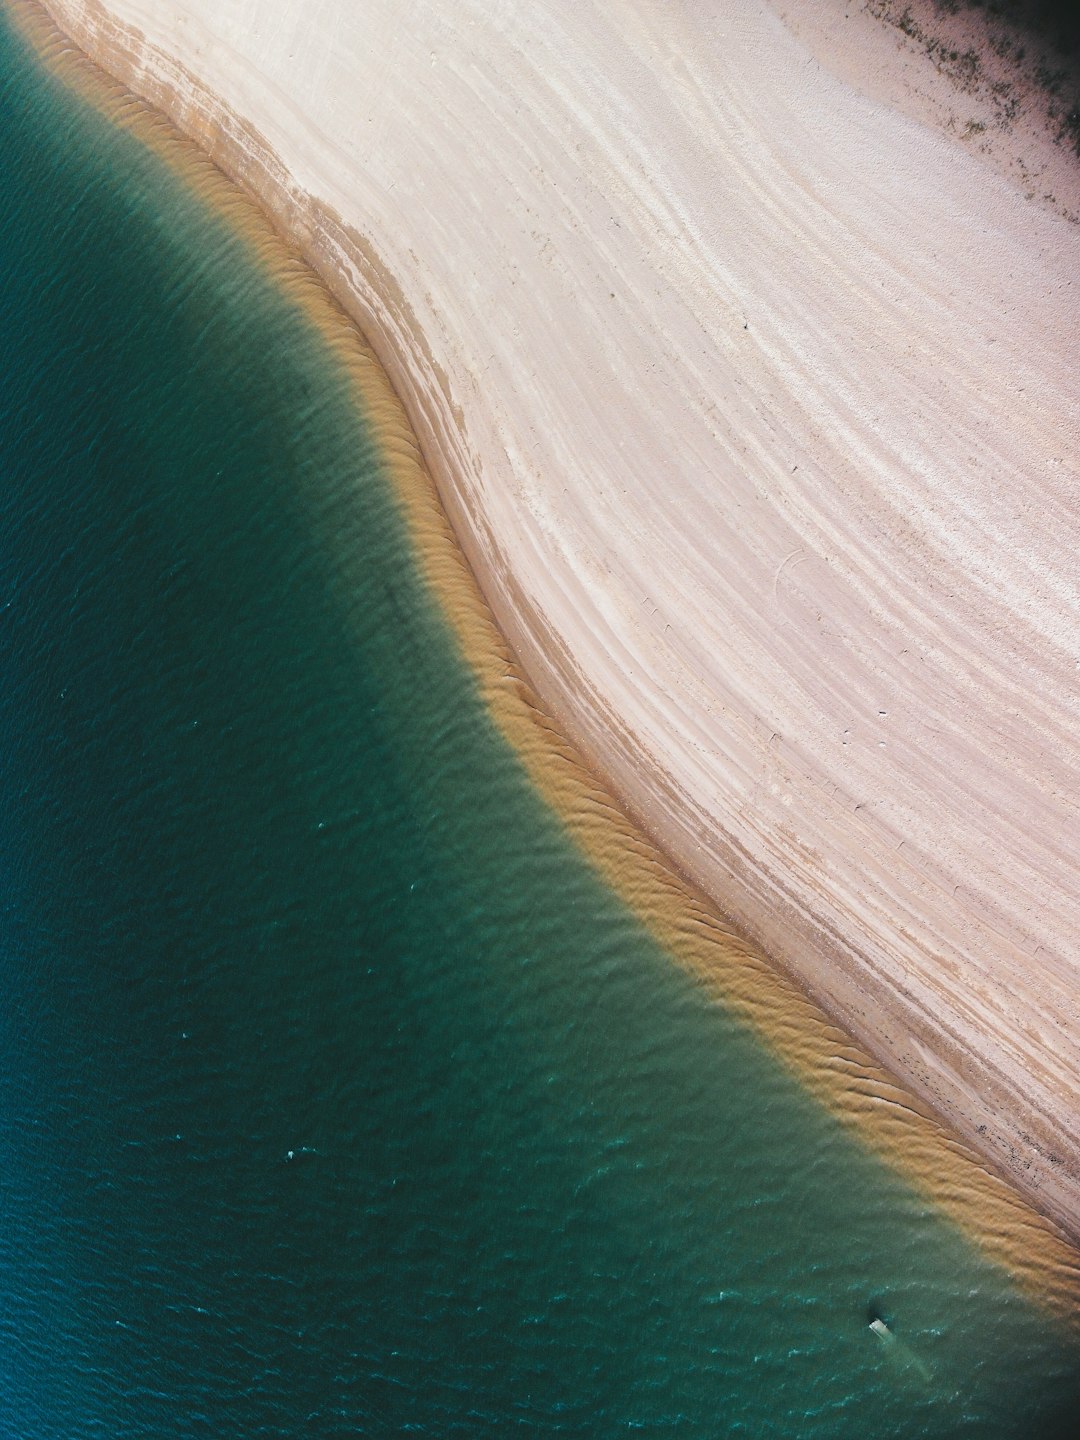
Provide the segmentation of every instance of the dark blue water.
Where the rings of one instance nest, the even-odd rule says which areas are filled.
[[[1080,1411],[1079,1359],[1057,1330],[953,1229],[839,1129],[742,1029],[675,968],[587,868],[496,733],[418,571],[379,456],[325,345],[222,220],[135,139],[90,111],[31,59],[7,27],[0,29],[0,850],[0,1433],[26,1440],[139,1437],[448,1436],[1063,1437]],[[892,1321],[894,1343],[866,1328],[875,1305]]]

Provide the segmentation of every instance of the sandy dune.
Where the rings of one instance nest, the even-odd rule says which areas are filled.
[[[489,0],[306,0],[48,0],[55,19],[118,74],[169,111],[276,208],[356,312],[404,396],[457,528],[499,619],[557,718],[672,857],[836,1015],[1069,1229],[1080,1234],[1080,885],[1077,880],[1080,467],[1080,230],[965,149],[829,69],[762,0],[705,5],[593,0],[525,6]]]

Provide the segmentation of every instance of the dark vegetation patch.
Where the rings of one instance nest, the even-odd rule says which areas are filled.
[[[1020,113],[1026,95],[1038,94],[1052,137],[1080,157],[1080,0],[923,0],[866,0],[866,10],[900,30],[915,46],[922,47],[939,72],[951,79],[960,92],[978,96],[990,109],[996,129],[1008,130]],[[949,26],[935,22],[977,11],[983,16],[989,49],[1000,63],[988,74],[981,49],[969,45],[959,46],[949,38]],[[971,119],[962,133],[969,138],[986,130],[987,121]]]

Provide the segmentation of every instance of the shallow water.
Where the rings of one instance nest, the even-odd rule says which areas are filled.
[[[675,968],[586,866],[492,726],[418,572],[380,459],[320,338],[249,258],[241,241],[130,135],[109,126],[37,67],[6,27],[0,28],[0,466],[0,687],[3,962],[0,966],[0,1392],[5,1434],[36,1437],[458,1435],[853,1437],[1067,1436],[1080,1406],[1080,1360],[1053,1325],[921,1199],[861,1149],[724,1010]]]

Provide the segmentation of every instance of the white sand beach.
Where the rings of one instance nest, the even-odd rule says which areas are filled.
[[[815,1],[555,0],[520,6],[489,0],[47,0],[55,21],[116,76],[165,110],[270,207],[360,321],[404,401],[457,532],[499,622],[555,719],[677,865],[835,1017],[1074,1236],[1080,1235],[1080,731],[1080,222],[1080,165],[1032,118],[1007,133],[967,129],[967,97],[882,21]]]

